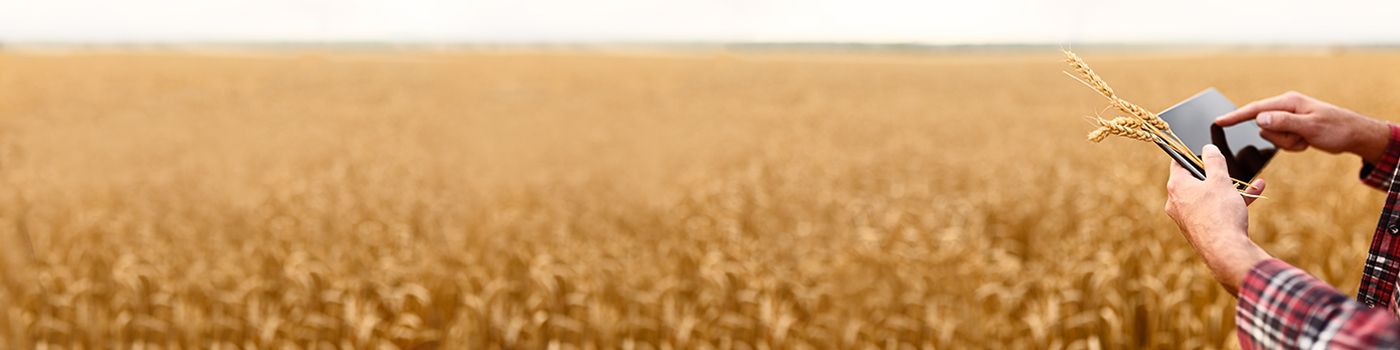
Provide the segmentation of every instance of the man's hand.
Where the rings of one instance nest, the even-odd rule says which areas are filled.
[[[1170,176],[1167,183],[1168,197],[1164,210],[1178,225],[1182,233],[1205,262],[1215,277],[1231,294],[1235,294],[1248,271],[1259,262],[1268,259],[1269,255],[1251,241],[1247,236],[1248,214],[1246,208],[1254,199],[1241,196],[1236,190],[1230,179],[1224,157],[1215,145],[1207,145],[1202,151],[1207,178],[1203,181],[1199,180],[1173,161]],[[1261,179],[1255,181],[1249,193],[1255,195],[1262,193],[1265,182]]]
[[[1330,153],[1348,152],[1358,155],[1365,161],[1373,164],[1379,161],[1390,139],[1389,129],[1386,123],[1369,118],[1352,111],[1329,104],[1297,92],[1289,92],[1281,95],[1249,103],[1235,111],[1217,118],[1216,125],[1228,126],[1252,119],[1256,120],[1261,129],[1260,135],[1284,149],[1291,151],[1302,151],[1310,146]]]

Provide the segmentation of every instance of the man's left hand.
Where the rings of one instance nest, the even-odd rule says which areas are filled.
[[[1218,282],[1232,294],[1236,293],[1246,274],[1257,263],[1271,257],[1248,238],[1248,216],[1247,207],[1255,199],[1241,196],[1230,179],[1225,159],[1216,146],[1208,144],[1201,152],[1207,176],[1206,180],[1198,180],[1178,164],[1172,163],[1170,176],[1167,183],[1168,198],[1164,210],[1178,225],[1182,233],[1210,268]],[[1265,184],[1261,178],[1255,181],[1247,192],[1253,195],[1261,194]]]

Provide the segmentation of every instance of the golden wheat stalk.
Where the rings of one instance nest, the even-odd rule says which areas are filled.
[[[1140,106],[1119,97],[1110,86],[1083,61],[1079,56],[1068,50],[1063,50],[1066,56],[1066,62],[1084,79],[1079,81],[1091,87],[1105,97],[1109,99],[1113,106],[1150,124],[1155,128],[1165,131],[1170,131],[1169,125],[1157,115]]]
[[[1110,101],[1110,105],[1143,121],[1148,131],[1163,137],[1167,142],[1168,146],[1185,154],[1195,154],[1171,132],[1169,124],[1153,113],[1118,96],[1102,77],[1093,71],[1084,60],[1069,50],[1062,50],[1066,57],[1066,61],[1083,79],[1067,72],[1065,74],[1096,91]],[[1198,159],[1190,158],[1198,165],[1204,165]]]
[[[1066,62],[1084,78],[1082,79],[1067,72],[1065,74],[1096,91],[1110,101],[1110,107],[1116,108],[1137,118],[1149,125],[1148,129],[1159,135],[1164,135],[1163,139],[1167,141],[1168,146],[1182,153],[1192,153],[1184,143],[1172,133],[1169,125],[1156,114],[1151,112],[1140,106],[1130,102],[1118,96],[1110,86],[1096,73],[1092,70],[1084,60],[1069,50],[1062,50],[1066,57]],[[1197,158],[1188,158],[1198,165],[1204,166]]]
[[[1110,101],[1110,105],[1134,117],[1119,117],[1109,120],[1090,116],[1099,127],[1087,134],[1090,142],[1100,142],[1112,135],[1148,142],[1159,143],[1176,151],[1196,165],[1204,169],[1204,162],[1172,132],[1169,125],[1156,114],[1117,96],[1116,92],[1096,73],[1088,65],[1082,58],[1067,50],[1062,50],[1066,57],[1066,61],[1081,77],[1077,77],[1067,72],[1063,72],[1073,79],[1093,89]],[[1231,178],[1234,183],[1249,188],[1255,188],[1252,184]],[[1249,194],[1239,190],[1244,196],[1263,198],[1267,197]]]

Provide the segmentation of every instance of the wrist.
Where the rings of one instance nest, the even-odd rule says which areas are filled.
[[[1250,270],[1261,262],[1273,258],[1256,244],[1248,239],[1246,235],[1240,234],[1241,239],[1227,247],[1218,251],[1208,264],[1216,280],[1231,294],[1236,294]]]
[[[1353,137],[1355,143],[1349,152],[1358,155],[1366,163],[1374,164],[1380,161],[1389,145],[1391,140],[1390,124],[1372,119],[1363,119],[1364,121],[1355,133]]]

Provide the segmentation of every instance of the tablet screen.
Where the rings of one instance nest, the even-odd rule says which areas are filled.
[[[1174,134],[1178,137],[1198,155],[1203,146],[1208,143],[1212,143],[1219,147],[1226,158],[1231,177],[1246,182],[1252,181],[1277,151],[1277,147],[1259,135],[1259,127],[1252,119],[1229,127],[1221,127],[1214,124],[1214,119],[1236,109],[1235,105],[1214,88],[1210,88],[1160,113],[1160,117],[1170,124]]]

